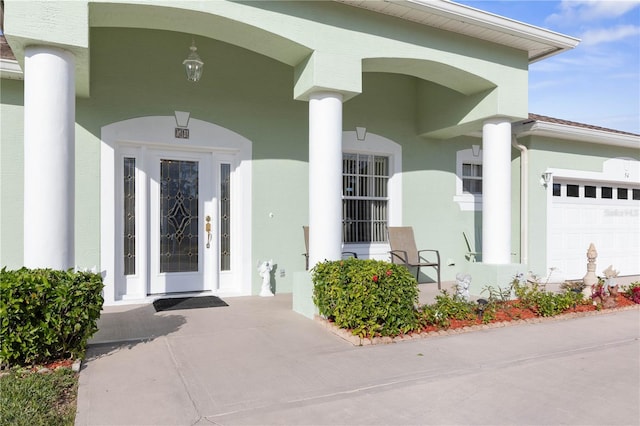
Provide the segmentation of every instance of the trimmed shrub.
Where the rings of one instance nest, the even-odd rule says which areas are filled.
[[[434,325],[443,328],[449,328],[451,319],[464,320],[472,320],[476,318],[476,304],[465,300],[456,294],[451,295],[445,290],[441,290],[440,294],[437,295],[435,303],[428,305],[424,305],[421,310],[420,322],[425,326]]]
[[[4,268],[0,272],[0,364],[34,364],[62,358],[81,357],[84,353],[88,339],[97,331],[97,323],[103,303],[102,290],[103,286],[101,274],[86,272],[60,271],[48,269],[24,269],[9,271]]]
[[[352,334],[364,337],[396,335],[414,330],[419,327],[416,306],[418,302],[418,285],[415,279],[405,267],[382,261],[351,258],[339,261],[327,261],[317,264],[312,271],[312,279],[314,284],[313,299],[321,315],[333,320],[337,326],[352,330]]]
[[[519,301],[520,307],[531,309],[539,315],[545,317],[549,317],[557,315],[579,304],[583,303],[583,296],[580,291],[566,290],[560,293],[554,293],[546,291],[540,288],[537,282],[529,285],[526,283],[522,284],[515,278],[512,284],[514,292]]]

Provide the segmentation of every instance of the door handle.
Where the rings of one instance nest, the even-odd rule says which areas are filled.
[[[211,224],[211,218],[208,214],[205,219],[206,220],[205,229],[207,233],[207,239],[206,248],[210,248],[210,245],[212,237]]]

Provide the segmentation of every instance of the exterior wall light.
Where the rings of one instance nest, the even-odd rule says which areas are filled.
[[[191,52],[188,56],[183,62],[186,72],[188,81],[197,82],[200,80],[203,70],[204,64],[197,53],[197,49],[195,45],[195,41],[192,41],[192,44],[190,48]]]
[[[551,181],[552,179],[552,172],[544,172],[542,175],[542,185],[546,188]]]

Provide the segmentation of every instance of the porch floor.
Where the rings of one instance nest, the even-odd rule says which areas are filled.
[[[640,350],[640,309],[590,316],[568,321],[552,321],[414,340],[395,344],[355,347],[313,321],[293,312],[290,293],[268,298],[246,297],[224,299],[230,306],[156,313],[152,305],[105,307],[96,336],[91,341],[80,375],[76,425],[113,424],[231,425],[254,424],[328,425],[333,424],[373,425],[414,424],[519,424],[635,424],[640,417],[640,407],[637,403],[640,366],[637,361]],[[420,285],[425,298],[437,295],[437,285]],[[615,389],[602,393],[602,383],[615,383]]]

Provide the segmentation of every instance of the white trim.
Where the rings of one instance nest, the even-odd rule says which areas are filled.
[[[234,132],[214,124],[192,118],[189,122],[189,140],[176,139],[174,131],[176,123],[174,116],[155,116],[130,119],[104,126],[101,130],[101,231],[100,254],[105,286],[104,295],[106,305],[135,301],[144,302],[154,299],[147,296],[148,279],[144,279],[148,259],[140,258],[140,282],[130,287],[123,282],[116,264],[116,198],[117,194],[116,165],[115,161],[130,153],[139,153],[140,160],[145,162],[144,152],[149,149],[168,150],[176,152],[209,153],[217,161],[223,161],[232,164],[232,185],[235,223],[232,243],[235,250],[233,256],[233,286],[213,290],[221,296],[238,296],[251,294],[251,264],[252,248],[251,191],[252,169],[251,165],[252,147],[251,141]],[[148,198],[144,183],[141,187],[141,197]],[[149,215],[142,208],[139,213]],[[149,240],[141,234],[141,241]],[[144,171],[143,163],[139,167]]]
[[[595,181],[625,184],[637,184],[640,180],[640,161],[630,158],[621,157],[619,158],[613,158],[603,161],[602,172],[596,172],[568,169],[552,168],[548,168],[543,172],[551,172],[554,180],[557,178],[568,179],[579,181]]]
[[[402,149],[401,145],[391,140],[368,131],[364,140],[358,140],[356,131],[346,131],[342,133],[343,145],[343,153],[357,153],[387,156],[389,160],[388,203],[388,226],[402,226],[402,219],[403,194],[402,187]],[[381,260],[388,260],[389,245],[380,243],[364,244],[344,244],[345,251],[355,251],[360,256],[368,258],[373,258]]]

